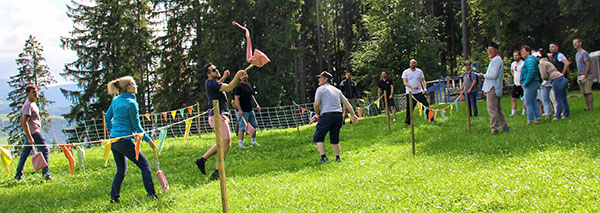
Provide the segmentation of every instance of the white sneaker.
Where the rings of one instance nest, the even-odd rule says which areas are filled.
[[[511,117],[515,115],[515,112],[513,110],[510,115]]]
[[[397,119],[393,119],[394,123],[396,120]]]

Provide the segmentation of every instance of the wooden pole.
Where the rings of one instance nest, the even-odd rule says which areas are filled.
[[[468,128],[470,134],[471,132],[471,127],[470,116],[471,108],[469,99],[468,95],[465,95],[467,108],[467,112],[468,124]]]
[[[105,113],[103,110],[102,114],[103,126],[103,132],[104,138],[106,141],[107,137],[107,133],[106,122],[105,117]]]
[[[221,134],[221,122],[223,122],[220,115],[219,102],[218,100],[213,100],[213,106],[216,106],[213,108],[214,126],[215,134],[217,146],[217,150],[218,156],[217,161],[217,165],[219,172],[219,176],[221,193],[221,197],[223,212],[225,213],[229,212],[228,207],[227,194],[225,170],[224,162],[223,141]],[[226,129],[222,131],[227,131]]]
[[[200,122],[201,121],[200,118],[201,116],[198,116],[197,118],[197,127],[198,131],[199,139],[201,139],[201,135]],[[197,111],[198,115],[200,114],[200,105],[201,104],[197,103]]]
[[[295,115],[295,111],[297,111],[293,109],[296,108],[292,106],[292,110],[291,114],[292,113],[295,124],[296,126],[298,136],[299,134],[299,128],[298,121]]]
[[[384,91],[385,108],[387,118],[388,132],[390,135],[391,133],[390,118],[388,104],[388,100],[387,91]]]
[[[413,115],[414,111],[413,104],[413,100],[412,91],[409,91],[409,97],[408,95],[410,108],[410,118],[411,132],[412,150],[412,154],[415,155],[415,147],[414,130]]]

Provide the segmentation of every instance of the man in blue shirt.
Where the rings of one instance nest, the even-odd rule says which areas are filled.
[[[213,108],[212,101],[217,99],[219,102],[219,107],[222,121],[221,126],[221,134],[223,142],[224,155],[226,156],[231,146],[231,140],[228,116],[229,115],[228,102],[225,92],[230,92],[235,88],[241,78],[245,73],[245,71],[241,70],[237,72],[233,79],[229,84],[221,83],[219,79],[221,75],[217,67],[210,63],[204,66],[204,70],[207,75],[207,80],[205,84],[209,108]],[[206,160],[217,153],[217,145],[213,145],[202,157],[194,160],[202,174],[206,174],[205,167]],[[214,129],[214,113],[211,111],[208,118],[209,125]],[[216,168],[211,177],[211,179],[217,179],[219,176],[219,172]]]
[[[466,62],[464,63],[465,71],[466,71],[462,78],[463,78],[463,83],[461,91],[463,91],[466,95],[467,100],[470,107],[468,109],[470,117],[471,116],[478,116],[478,111],[476,103],[477,99],[476,98],[479,91],[478,86],[478,77],[476,73],[471,69],[471,64],[470,62]],[[462,99],[462,95],[461,93],[461,97]]]

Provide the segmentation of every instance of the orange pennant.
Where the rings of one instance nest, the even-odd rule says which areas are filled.
[[[135,155],[136,153],[135,157],[137,161],[139,158],[139,154],[141,146],[141,140],[143,137],[143,133],[141,134],[135,134],[134,137],[136,142],[134,150],[135,150]]]
[[[301,114],[303,115],[305,113],[306,109],[305,108],[301,108]]]
[[[149,114],[145,114],[144,116],[145,116],[147,120],[151,121],[150,116]]]
[[[59,146],[64,153],[69,162],[69,167],[71,175],[72,174],[74,173],[75,163],[74,156],[73,152],[71,148],[74,145],[70,144],[68,145],[59,145]]]
[[[189,106],[191,107],[187,107],[187,109],[190,115],[192,115],[192,113],[193,107]]]
[[[363,109],[359,109],[358,112],[359,117],[362,117],[363,115]]]
[[[430,109],[429,112],[428,117],[430,122],[432,120],[434,115],[433,110]]]
[[[162,115],[165,121],[167,121],[167,114],[163,112]]]

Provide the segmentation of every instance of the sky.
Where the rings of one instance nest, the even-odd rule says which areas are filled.
[[[32,34],[42,45],[44,50],[42,54],[46,59],[45,64],[49,66],[51,72],[57,82],[51,86],[71,84],[74,82],[59,75],[63,70],[65,64],[76,60],[76,55],[73,51],[61,49],[60,36],[69,36],[69,32],[72,28],[72,21],[66,16],[66,4],[71,4],[71,0],[0,0],[0,79],[8,79],[12,76],[18,73],[15,60],[22,51],[26,40]]]

